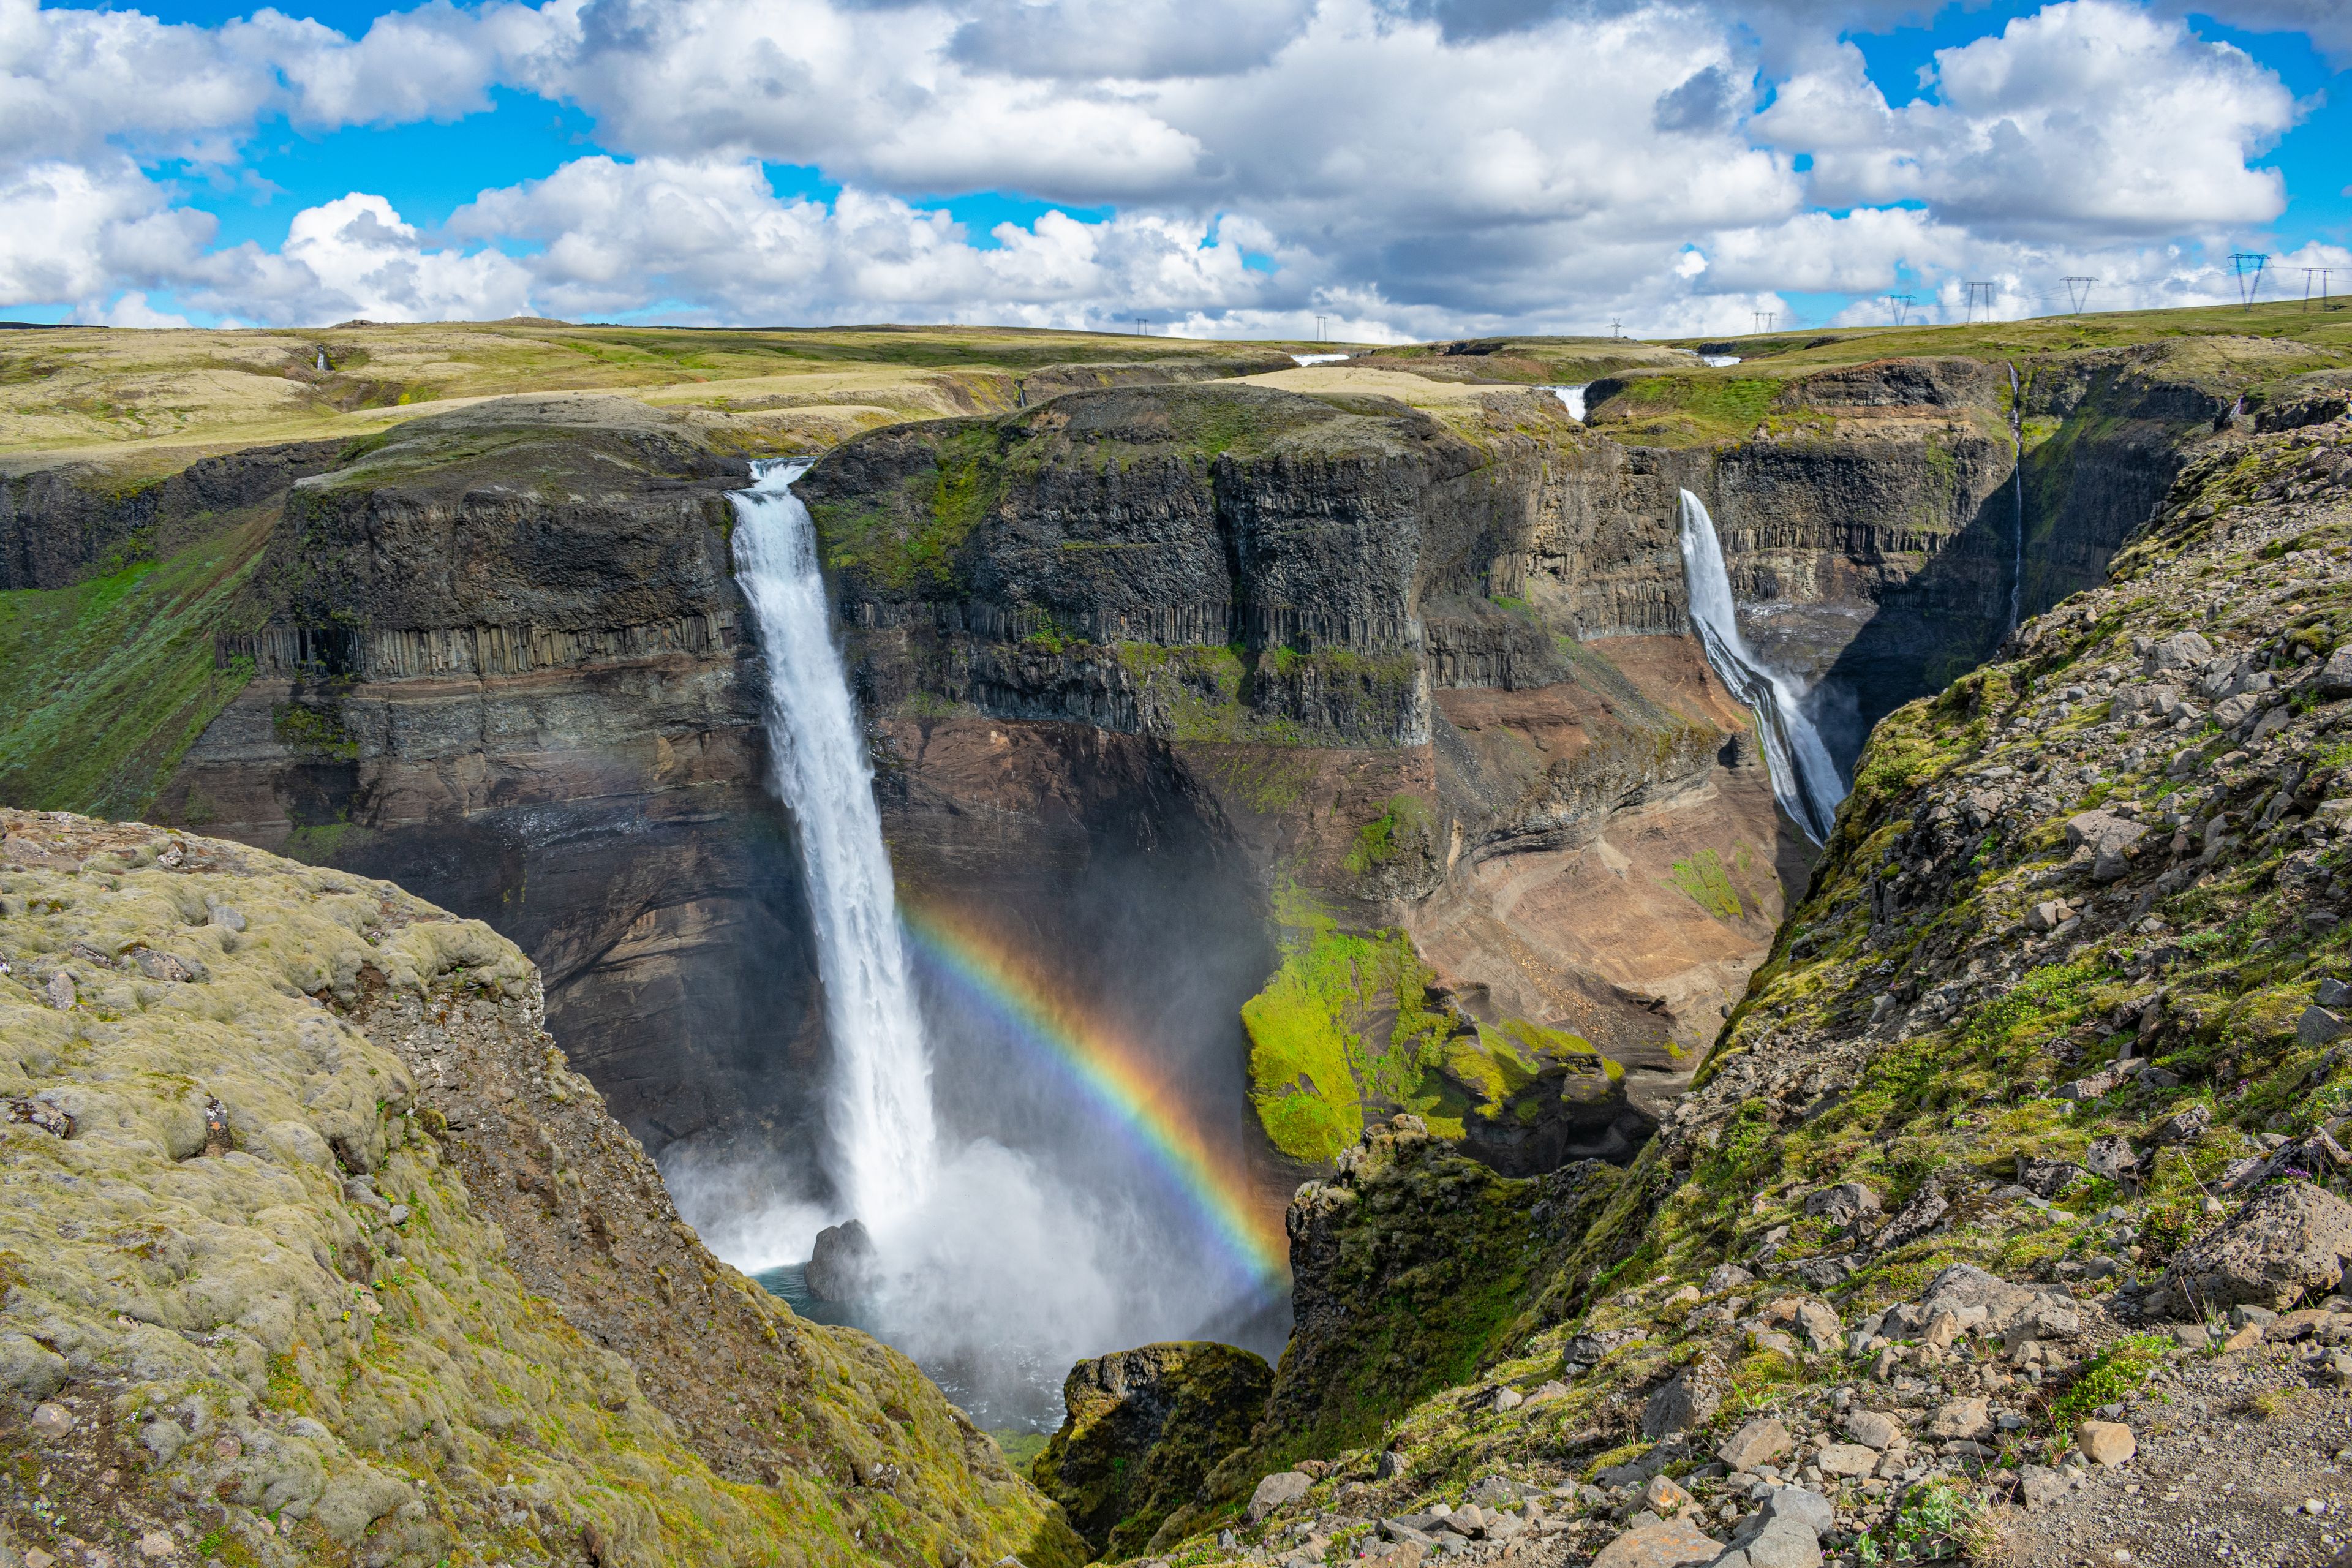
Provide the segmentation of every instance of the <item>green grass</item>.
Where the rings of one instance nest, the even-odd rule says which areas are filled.
[[[127,819],[144,816],[182,754],[251,677],[249,666],[215,668],[214,635],[245,628],[247,611],[240,593],[269,530],[265,519],[212,537],[161,563],[139,564],[63,589],[0,592],[0,703],[11,719],[0,736],[0,801],[21,807],[73,810]]]
[[[1704,848],[1688,860],[1673,862],[1670,882],[1714,917],[1728,921],[1738,921],[1744,912],[1743,899],[1714,848]]]

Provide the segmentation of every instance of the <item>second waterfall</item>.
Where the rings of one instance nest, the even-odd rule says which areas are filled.
[[[1739,628],[1727,564],[1710,513],[1693,491],[1680,490],[1680,543],[1685,563],[1691,617],[1709,663],[1734,696],[1756,713],[1775,791],[1782,809],[1816,845],[1826,842],[1847,789],[1799,693],[1788,680],[1771,671],[1748,645]]]
[[[812,520],[790,487],[809,466],[796,461],[757,464],[752,487],[730,496],[736,513],[739,573],[770,668],[767,704],[773,786],[797,822],[834,1054],[830,1171],[850,1214],[885,1225],[912,1210],[926,1195],[940,1160],[928,1055],[899,928],[893,878],[873,793],[872,771],[830,621]]]

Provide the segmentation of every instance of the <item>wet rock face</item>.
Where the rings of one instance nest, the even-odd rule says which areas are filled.
[[[1065,1421],[1031,1469],[1040,1489],[1060,1505],[1090,1547],[1110,1561],[1141,1555],[1165,1520],[1192,1500],[1216,1461],[1244,1445],[1265,1406],[1273,1374],[1263,1359],[1246,1351],[1205,1342],[1150,1345],[1078,1363],[1065,1382]]]

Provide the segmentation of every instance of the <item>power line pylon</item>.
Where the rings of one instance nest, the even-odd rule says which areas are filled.
[[[2252,300],[2259,291],[2262,278],[2268,258],[2267,253],[2232,252],[2230,258],[2242,299],[2242,307],[2250,310]]]
[[[1885,297],[1889,303],[1894,319],[1893,325],[1899,327],[1906,324],[1908,309],[1916,298],[1910,293],[1892,293]]]
[[[2329,281],[2333,268],[2303,268],[2307,280],[2304,300],[2304,308],[2306,312],[2310,310],[2313,285],[2315,275],[2318,280],[2322,310],[2326,310],[2330,292]]]
[[[1996,283],[1991,281],[1966,281],[1964,285],[1968,291],[1967,315],[1969,322],[1973,323],[1979,297],[1980,293],[1987,321],[1992,319]]]
[[[2068,290],[2072,313],[2080,314],[2085,306],[2095,279],[2090,277],[2070,276],[2063,279]]]

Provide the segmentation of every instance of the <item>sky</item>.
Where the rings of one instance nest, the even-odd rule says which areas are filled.
[[[2311,267],[2352,294],[2352,4],[2345,0],[559,0],[387,6],[341,0],[248,11],[232,0],[176,0],[147,9],[0,0],[0,318],[134,327],[501,318],[738,325],[954,321],[1214,336],[1391,342],[1509,332],[1727,335],[1775,327],[2055,314],[2077,278],[2094,310],[2234,300],[2233,253],[2264,254],[2263,298],[2301,297]]]

